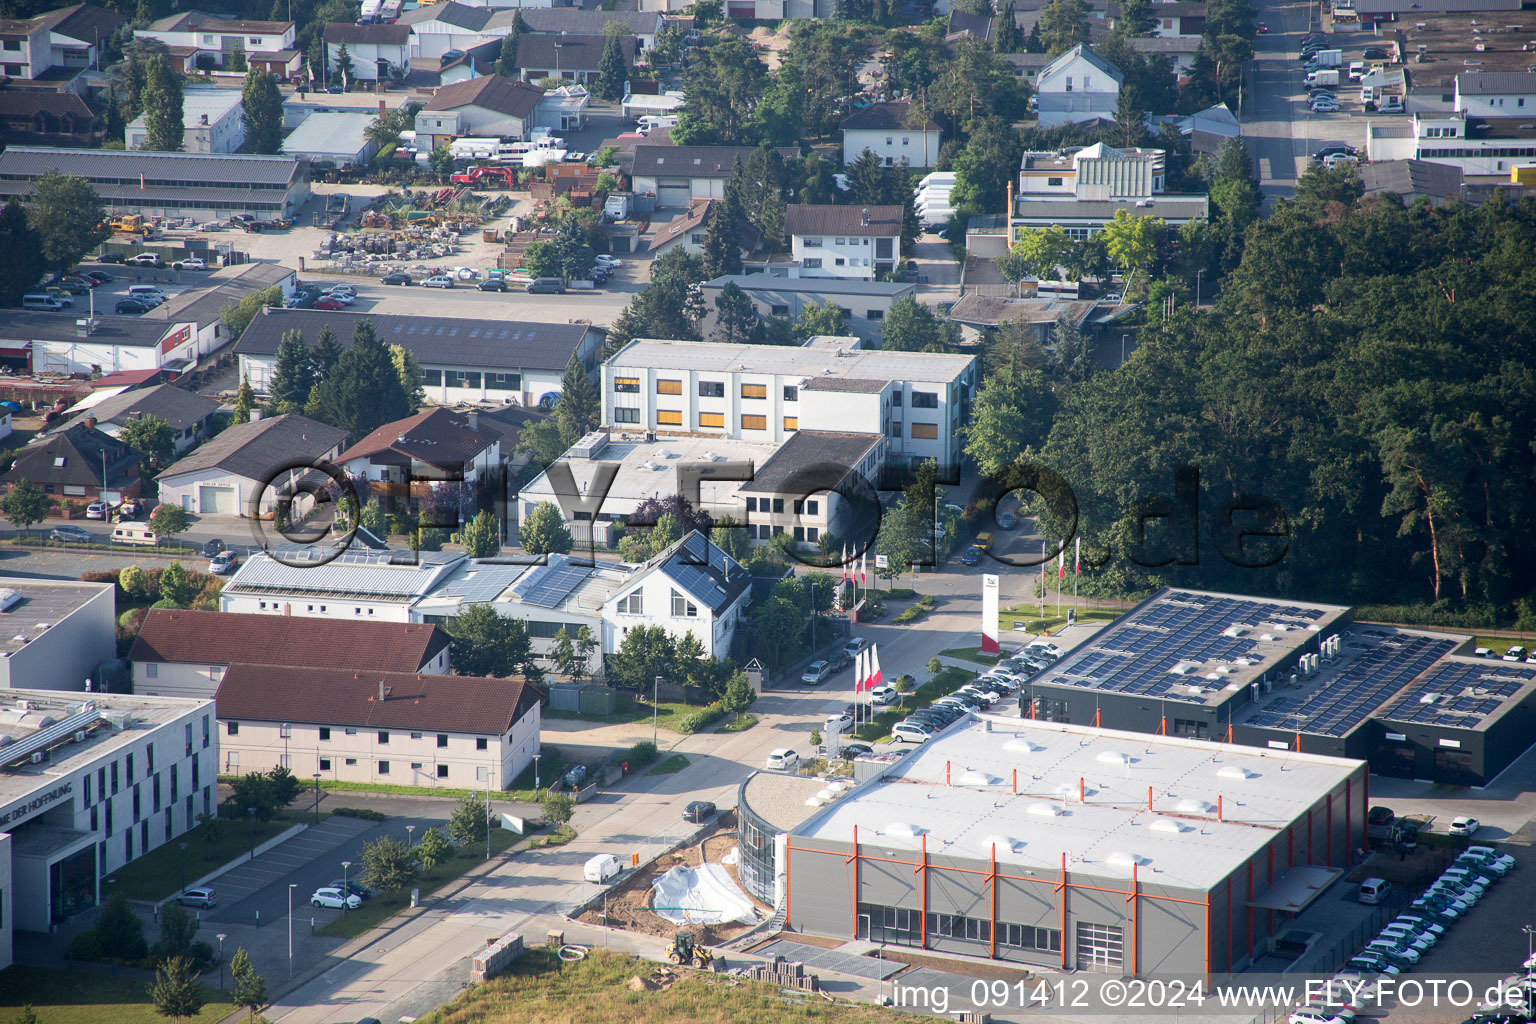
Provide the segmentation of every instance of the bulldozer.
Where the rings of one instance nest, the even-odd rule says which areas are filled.
[[[673,941],[666,950],[667,959],[676,964],[684,966],[690,965],[703,969],[709,969],[713,966],[714,956],[710,951],[696,944],[693,932],[684,930],[676,933]]]

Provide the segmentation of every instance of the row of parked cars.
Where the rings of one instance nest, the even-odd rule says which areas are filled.
[[[1045,640],[1036,640],[1015,654],[1003,659],[970,683],[914,712],[893,727],[891,735],[894,741],[921,743],[955,721],[974,711],[987,710],[1000,700],[1013,693],[1029,679],[1054,663],[1063,653],[1057,644]]]
[[[359,882],[349,879],[336,879],[317,889],[312,895],[310,902],[312,906],[335,909],[357,909],[363,901],[371,897],[371,891]],[[218,905],[218,893],[211,885],[187,888],[177,895],[176,901],[185,906],[200,908],[212,908]]]
[[[1450,927],[1468,914],[1495,883],[1516,867],[1515,859],[1488,846],[1469,845],[1407,909],[1390,922],[1351,959],[1336,978],[1367,993],[1382,976],[1395,976],[1419,964]],[[1351,1024],[1359,1007],[1321,1002],[1298,1008],[1290,1017],[1291,1024]],[[1392,888],[1384,879],[1372,878],[1361,883],[1360,897],[1363,902],[1380,902]]]

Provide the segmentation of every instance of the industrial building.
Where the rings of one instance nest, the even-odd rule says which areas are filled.
[[[12,963],[13,931],[47,933],[100,903],[103,877],[191,829],[198,814],[212,814],[218,752],[212,701],[110,694],[68,694],[47,690],[0,690],[0,854],[0,969]]]
[[[1268,941],[1349,870],[1366,838],[1367,766],[1351,759],[979,714],[959,723],[857,784],[758,772],[739,791],[742,884],[755,896],[777,906],[786,931],[965,954],[1059,969],[1131,974],[1241,971],[1269,949]]]
[[[0,670],[0,693],[18,688],[80,691],[103,688],[103,665],[116,657],[115,584],[0,576]]]
[[[1536,666],[1475,657],[1472,637],[1355,623],[1348,607],[1166,588],[1141,603],[1023,687],[1026,714],[1035,718],[1364,759],[1379,773],[1457,785],[1483,786],[1525,751],[1536,734]]]

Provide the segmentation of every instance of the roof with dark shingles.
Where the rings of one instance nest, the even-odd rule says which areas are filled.
[[[394,453],[399,457],[392,461],[415,460],[441,468],[460,468],[499,440],[496,434],[468,429],[466,416],[441,407],[434,407],[407,418],[382,425],[339,455],[336,461],[342,464],[357,459],[371,458],[386,453]]]
[[[623,588],[610,596],[609,601],[631,592],[638,583],[653,572],[661,572],[715,614],[727,608],[752,587],[752,574],[698,530],[690,532],[661,553],[655,556],[625,582]]]
[[[544,94],[543,88],[500,75],[488,75],[442,86],[426,105],[425,110],[451,110],[463,106],[472,105],[513,117],[525,117],[531,114]],[[519,53],[524,41],[519,41]]]
[[[174,430],[184,430],[204,420],[220,407],[219,401],[170,384],[162,384],[143,389],[127,391],[104,400],[75,416],[68,422],[67,427],[73,427],[91,416],[101,423],[127,423],[135,412],[144,417],[153,417],[164,421]]]
[[[227,670],[215,696],[219,719],[301,723],[350,727],[387,728],[480,735],[504,735],[541,700],[541,690],[519,678],[496,678],[291,667],[238,663]],[[380,701],[380,685],[388,687],[388,698]]]
[[[295,414],[286,414],[230,426],[160,473],[157,479],[164,480],[190,472],[208,469],[217,469],[252,480],[263,481],[273,473],[323,456],[345,440],[346,431]]]
[[[891,102],[874,104],[852,113],[842,121],[840,127],[844,130],[856,129],[877,130],[894,130],[898,129],[936,131],[940,130],[940,126],[929,117],[921,126],[909,125],[907,119],[911,106],[909,102]]]
[[[528,33],[518,39],[517,64],[518,68],[551,69],[558,66],[562,72],[577,71],[596,71],[605,48],[607,37],[600,35],[583,35],[540,33]],[[619,37],[626,67],[633,66],[638,42],[631,34]]]
[[[607,24],[617,22],[627,27],[632,34],[655,34],[660,28],[662,15],[658,12],[588,10],[572,7],[521,8],[523,22],[534,33],[554,33],[563,32],[602,35]],[[501,9],[497,21],[510,18],[510,12]]]
[[[902,230],[903,211],[901,206],[847,206],[798,204],[787,207],[785,222],[786,233],[790,235],[844,235],[867,236],[886,235],[899,236]]]
[[[313,345],[322,326],[330,325],[341,345],[349,347],[357,321],[365,319],[374,322],[378,337],[387,345],[400,344],[426,366],[518,371],[528,369],[565,370],[591,325],[492,319],[476,319],[372,313],[360,313],[266,308],[254,319],[235,345],[237,355],[275,355],[285,331],[300,330],[307,345]]]
[[[247,614],[215,611],[150,609],[129,654],[132,661],[226,665],[258,659],[264,663],[295,667],[327,668],[344,665],[347,670],[384,671],[418,670],[433,661],[449,642],[448,634],[436,625],[424,623],[400,623],[301,616]]]
[[[477,32],[485,28],[496,11],[489,7],[474,7],[450,1],[450,2],[420,7],[402,14],[396,23],[410,25],[433,22]]]
[[[737,489],[744,493],[794,493],[801,496],[835,489],[881,441],[881,435],[872,433],[799,430],[756,470],[752,479]]]
[[[358,43],[382,45],[406,45],[410,38],[410,26],[401,24],[371,24],[329,23],[324,26],[323,38],[326,43]]]
[[[11,483],[24,479],[39,485],[72,485],[98,487],[103,485],[103,452],[106,456],[107,486],[125,487],[138,479],[143,456],[137,451],[98,430],[82,425],[53,435],[45,440],[23,447],[17,454],[12,468],[0,478],[0,482]]]

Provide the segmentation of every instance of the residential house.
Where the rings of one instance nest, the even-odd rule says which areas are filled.
[[[275,286],[284,301],[293,295],[297,286],[297,271],[276,263],[252,262],[225,267],[200,275],[199,282],[202,287],[188,289],[139,317],[141,320],[191,323],[195,337],[194,353],[199,359],[237,340],[224,323],[222,313],[225,308]]]
[[[1153,22],[1147,34],[1157,38],[1190,37],[1198,38],[1204,34],[1206,21],[1206,3],[1187,0],[1159,0],[1141,8]],[[1104,19],[1111,29],[1118,27],[1123,15],[1118,3],[1109,3]]]
[[[517,60],[520,80],[535,84],[545,78],[562,78],[590,87],[598,79],[600,62],[608,38],[601,35],[574,35],[563,33],[558,34],[544,33],[528,33],[518,39]],[[626,69],[633,68],[638,44],[634,36],[619,36]]]
[[[1013,199],[1011,228],[1015,238],[1020,230],[1059,226],[1074,240],[1083,240],[1102,229],[1122,210],[1131,216],[1160,218],[1171,227],[1208,217],[1208,197],[1203,194],[1165,194],[1166,154],[1162,149],[1114,148],[1097,142],[1091,146],[1051,152],[1028,151],[1021,158],[1017,194]]]
[[[1043,346],[1052,345],[1052,333],[1064,317],[1079,329],[1083,335],[1091,338],[1105,332],[1117,321],[1137,308],[1134,304],[1052,295],[1039,295],[1035,297],[1012,297],[972,292],[963,296],[950,310],[949,319],[960,325],[962,343],[973,344],[982,342],[1004,323],[1027,324],[1036,341]]]
[[[322,326],[330,325],[340,345],[350,345],[358,321],[370,320],[383,343],[402,346],[414,356],[422,368],[426,399],[440,405],[479,404],[553,407],[566,370],[574,360],[590,370],[596,366],[606,331],[586,323],[550,323],[500,319],[276,309],[268,307],[255,317],[236,345],[240,373],[259,392],[266,391],[284,331],[297,330],[313,346]]]
[[[286,766],[302,780],[316,774],[325,780],[454,789],[505,788],[539,755],[540,689],[520,679],[355,671],[352,667],[300,668],[278,665],[236,664],[226,672],[217,690],[222,774],[241,774]]]
[[[1519,72],[1463,72],[1455,76],[1454,111],[1467,116],[1485,118],[1530,117],[1536,113],[1536,71]]]
[[[842,121],[844,165],[852,165],[866,149],[873,152],[883,166],[932,167],[937,159],[941,138],[941,127],[929,117],[921,116],[914,121],[911,104],[907,102],[888,102],[873,104],[853,112]]]
[[[537,104],[534,116],[534,126],[560,132],[582,130],[586,126],[590,101],[590,95],[587,89],[577,84],[570,84],[546,91]]]
[[[725,188],[738,162],[745,164],[756,150],[751,147],[715,146],[681,146],[644,143],[636,145],[632,173],[632,187],[636,194],[656,196],[656,207],[688,209],[698,200],[724,198]],[[795,149],[779,150],[781,156],[792,158],[799,154]]]
[[[166,422],[172,432],[176,454],[181,454],[194,445],[208,429],[210,419],[220,408],[221,402],[190,390],[169,384],[161,384],[138,390],[98,391],[70,408],[71,417],[63,426],[64,431],[86,424],[116,439],[126,425],[137,420],[150,417]]]
[[[501,433],[480,427],[480,414],[474,410],[460,414],[439,406],[429,408],[404,419],[385,424],[341,453],[335,463],[357,481],[377,485],[380,493],[415,497],[433,481],[457,481],[473,488],[482,473],[501,466]]]
[[[1468,177],[1482,175],[1508,177],[1515,168],[1528,167],[1536,163],[1536,120],[1517,117],[1485,118],[1456,114],[1421,113],[1413,113],[1411,122],[1405,123],[1400,119],[1367,122],[1366,155],[1371,162],[1413,159],[1456,166]]]
[[[317,472],[307,468],[323,460],[334,460],[346,438],[345,431],[291,413],[231,426],[161,472],[157,477],[161,502],[176,504],[194,513],[268,517],[273,514],[280,499],[294,497],[298,504],[307,498],[298,485]]]
[[[646,563],[604,603],[604,651],[620,650],[624,633],[635,626],[662,627],[677,640],[690,633],[701,642],[707,657],[722,658],[729,655],[737,626],[745,616],[752,592],[752,574],[697,530],[691,532]]]
[[[1120,71],[1100,56],[1088,44],[1078,44],[1060,55],[1040,72],[1035,83],[1038,118],[1041,127],[1051,127],[1100,119],[1113,120],[1117,110],[1119,90],[1124,78]]]
[[[204,154],[229,154],[238,152],[244,146],[246,135],[241,90],[227,88],[187,86],[183,90],[183,114],[184,128],[182,152]],[[130,150],[142,148],[148,133],[147,116],[142,114],[125,129],[125,145]]]
[[[241,614],[207,610],[150,609],[129,654],[136,694],[212,698],[230,665],[254,662],[294,668],[344,668],[354,672],[406,671],[423,674],[446,674],[449,670],[449,635],[436,625],[383,622],[372,619],[327,619],[296,615]]]
[[[142,488],[141,466],[145,455],[105,433],[83,424],[34,441],[19,450],[10,469],[0,476],[0,486],[7,490],[23,479],[39,487],[57,502],[75,498],[81,503],[98,500],[114,503],[139,496]]]
[[[105,139],[106,122],[78,95],[72,92],[22,88],[0,85],[0,134],[8,143],[44,146],[87,147],[101,144]]]
[[[1463,183],[1463,173],[1458,166],[1413,159],[1365,162],[1358,168],[1365,195],[1388,193],[1396,194],[1408,206],[1420,197],[1426,198],[1431,205],[1438,207],[1448,205],[1466,198]]]
[[[1151,36],[1133,37],[1127,40],[1132,50],[1148,58],[1159,56],[1168,58],[1178,76],[1188,76],[1193,69],[1196,55],[1201,47],[1204,38],[1199,35],[1159,35]]]
[[[1022,79],[1033,88],[1037,85],[1040,73],[1052,62],[1046,53],[1019,52],[1000,55],[1005,64],[1012,68],[1016,77]]]
[[[545,92],[540,87],[499,75],[488,75],[442,86],[416,115],[415,126],[419,148],[424,152],[455,137],[471,136],[521,140],[527,136],[535,125],[535,112]]]
[[[778,534],[790,533],[797,545],[815,546],[825,533],[838,537],[873,537],[879,500],[877,489],[881,468],[885,465],[888,440],[883,434],[800,429],[739,488],[746,505],[741,521],[754,543],[765,543]]]
[[[655,37],[661,26],[661,15],[654,11],[616,11],[557,6],[549,8],[532,8],[523,10],[521,16],[529,31],[537,34],[602,36],[610,23],[621,23],[627,28],[627,34],[636,38],[640,52],[654,45]],[[505,20],[510,27],[510,19],[508,15]]]
[[[880,434],[889,438],[888,462],[907,465],[933,458],[946,472],[958,466],[962,456],[958,429],[968,422],[978,373],[975,356],[862,349],[857,338],[816,338],[802,346],[762,346],[638,339],[616,352],[602,366],[602,422],[619,431],[651,432],[780,445],[799,429]]]
[[[401,78],[411,71],[411,27],[404,24],[381,24],[327,23],[323,32],[329,66],[335,67],[343,45],[352,63],[352,78],[361,81],[389,80],[397,71]]]
[[[649,244],[648,251],[659,256],[674,248],[680,248],[696,255],[702,253],[710,222],[720,207],[720,200],[704,200],[694,202],[688,213],[658,226]],[[748,223],[741,227],[739,237],[742,252],[751,253],[757,250],[762,241],[756,230]]]
[[[879,342],[881,326],[892,304],[900,298],[916,296],[917,284],[908,282],[887,282],[846,278],[812,277],[790,278],[767,274],[723,275],[704,283],[701,289],[706,311],[702,327],[706,337],[711,336],[717,324],[716,300],[727,283],[736,285],[751,301],[761,316],[796,320],[809,302],[839,306],[844,312],[850,333],[867,342]]]
[[[893,272],[900,265],[903,210],[900,206],[850,206],[795,204],[786,209],[785,226],[790,239],[795,275],[803,277],[834,277],[871,280]]]
[[[300,161],[284,156],[170,153],[10,146],[0,154],[0,201],[30,194],[35,180],[52,169],[86,179],[110,213],[138,213],[148,217],[193,217],[199,220],[227,219],[238,213],[261,219],[291,218],[309,197],[309,180]]]
[[[332,559],[307,562],[294,551],[280,558],[254,553],[239,566],[220,593],[220,611],[261,615],[323,618],[403,623],[421,621],[411,615],[414,604],[469,561],[465,554],[449,552],[370,552],[354,548]]]
[[[65,376],[135,369],[184,371],[194,365],[197,354],[193,323],[186,321],[148,320],[132,316],[104,315],[89,316],[88,296],[78,296],[69,314],[9,309],[0,318],[0,362],[18,371]],[[18,152],[17,147],[0,154],[0,174],[4,173],[6,158]]]
[[[24,19],[0,19],[0,77],[23,83],[30,89],[67,92],[83,96],[87,90],[80,78],[83,72],[100,67],[103,41],[110,38],[129,20],[120,14],[92,4],[77,4],[46,12]]]
[[[189,11],[162,18],[134,32],[136,38],[157,40],[165,44],[177,69],[188,73],[202,70],[229,69],[239,70],[240,54],[249,65],[284,78],[297,73],[304,57],[295,49],[296,27],[293,21],[263,21],[228,19],[198,11]]]

